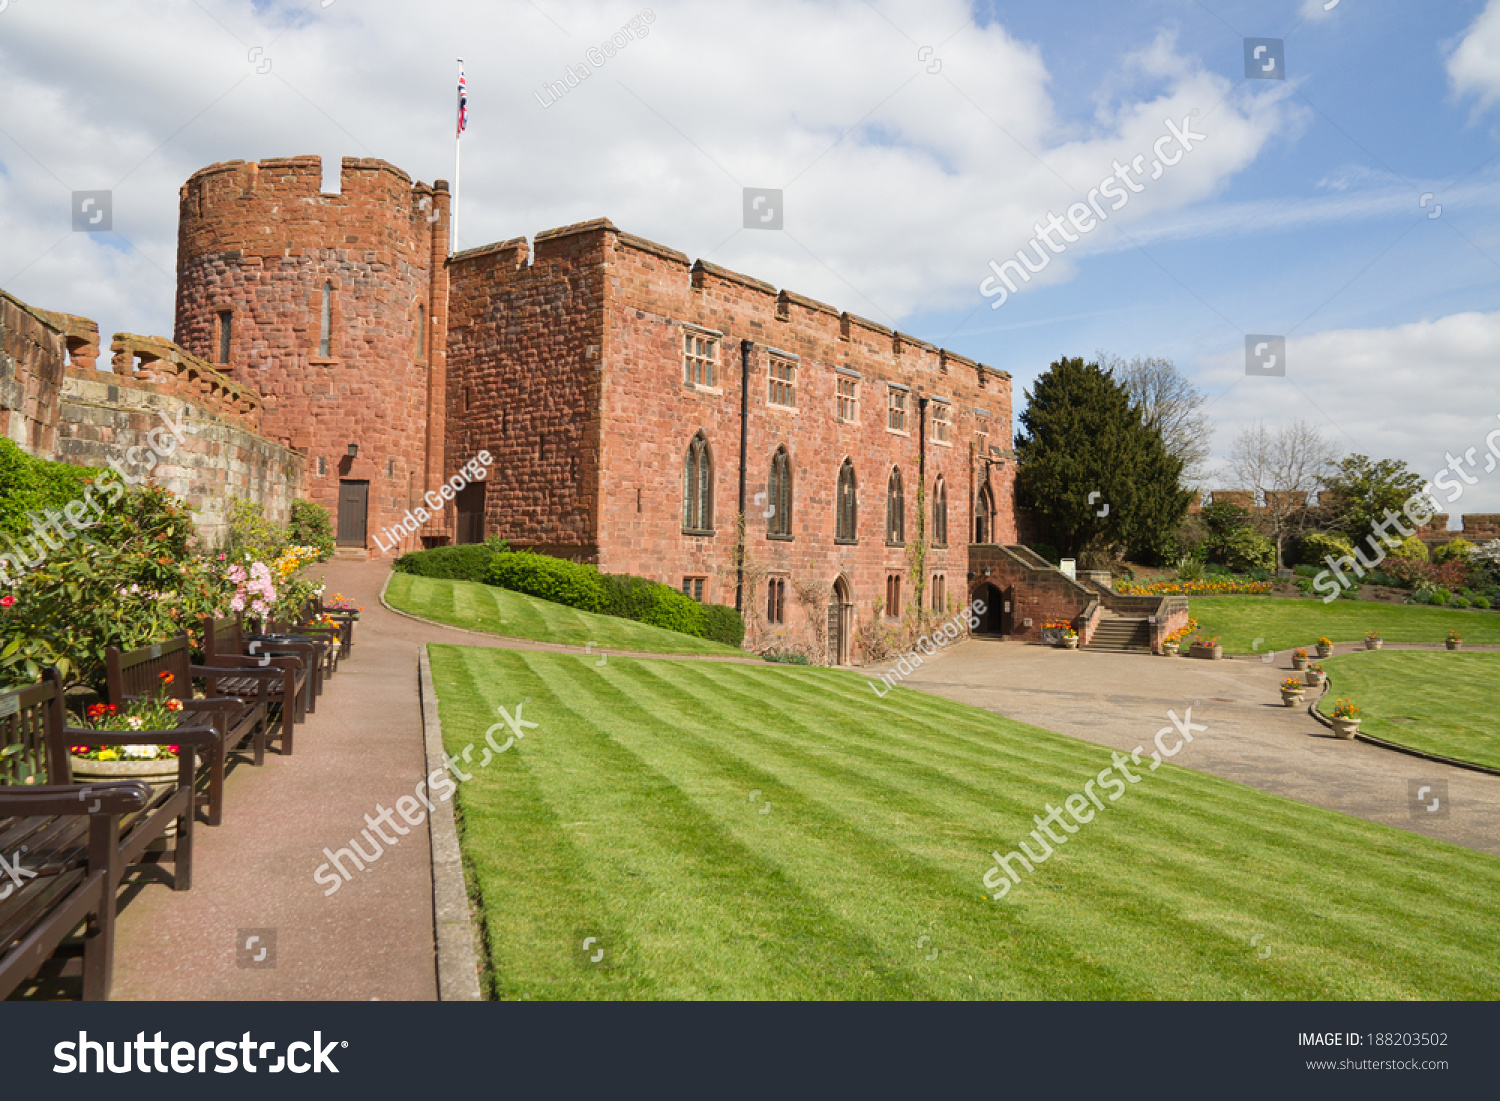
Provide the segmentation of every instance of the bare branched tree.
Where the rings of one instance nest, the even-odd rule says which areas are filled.
[[[1277,568],[1283,567],[1285,541],[1306,527],[1314,513],[1312,498],[1325,484],[1340,453],[1335,445],[1323,437],[1313,424],[1299,420],[1273,431],[1259,422],[1241,432],[1232,445],[1229,456],[1229,467],[1238,487],[1253,490],[1265,510],[1262,514],[1276,547]]]
[[[1182,483],[1187,488],[1197,487],[1208,477],[1207,462],[1211,452],[1212,426],[1202,408],[1206,399],[1168,358],[1135,356],[1129,360],[1102,351],[1097,354],[1097,363],[1124,387],[1133,403],[1140,407],[1146,425],[1159,433],[1169,454],[1183,462]]]

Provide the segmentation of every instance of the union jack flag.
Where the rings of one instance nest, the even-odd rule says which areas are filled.
[[[461,66],[458,83],[458,105],[457,134],[462,135],[467,126],[467,87],[463,68]]]

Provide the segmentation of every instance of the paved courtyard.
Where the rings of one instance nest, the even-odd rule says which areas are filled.
[[[942,651],[902,681],[904,685],[977,706],[1014,719],[1124,751],[1146,745],[1169,720],[1166,712],[1192,706],[1192,722],[1208,726],[1172,759],[1174,764],[1210,773],[1300,801],[1425,834],[1500,855],[1500,777],[1432,762],[1362,742],[1340,741],[1301,709],[1281,706],[1278,682],[1292,673],[1289,652],[1278,653],[1270,664],[1249,656],[1212,661],[1182,657],[1171,659],[1138,653],[1074,651],[988,639],[972,639]],[[1449,799],[1436,813],[1412,807],[1410,783],[1446,782]],[[890,663],[868,669],[873,681]]]

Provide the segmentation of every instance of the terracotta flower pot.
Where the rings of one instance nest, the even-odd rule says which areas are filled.
[[[169,757],[152,760],[136,760],[124,759],[105,761],[71,757],[71,769],[74,783],[109,782],[136,780],[144,782],[151,788],[154,796],[176,787],[179,770],[179,758]],[[173,838],[178,828],[174,819],[168,826],[163,837]],[[161,843],[153,842],[153,848]]]
[[[1361,719],[1332,718],[1331,722],[1336,738],[1344,740],[1352,740],[1358,731]]]

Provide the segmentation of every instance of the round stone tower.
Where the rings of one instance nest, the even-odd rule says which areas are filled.
[[[214,164],[195,173],[180,190],[175,341],[264,397],[262,432],[306,456],[306,496],[328,507],[335,517],[340,546],[384,554],[452,536],[452,508],[395,545],[385,532],[443,481],[447,243],[449,232],[449,192],[444,180],[427,187],[382,160],[343,158],[339,194],[323,193],[320,157]]]

